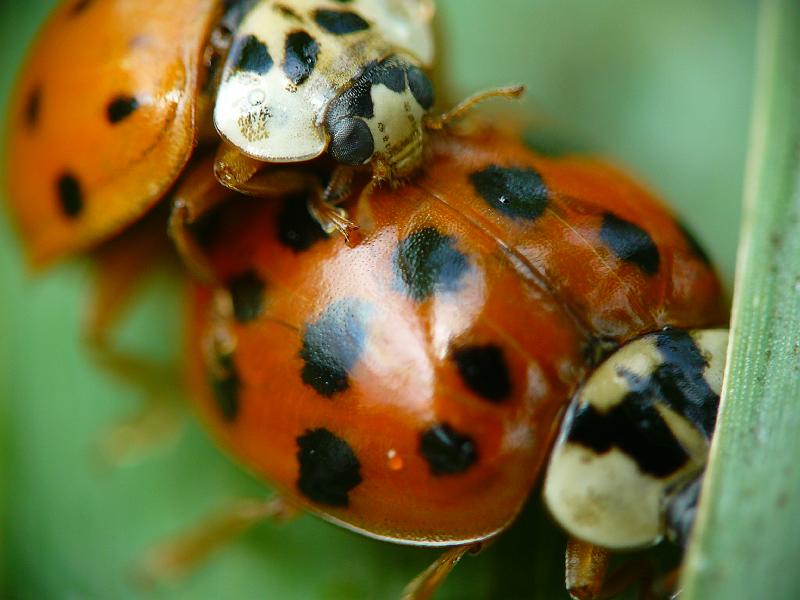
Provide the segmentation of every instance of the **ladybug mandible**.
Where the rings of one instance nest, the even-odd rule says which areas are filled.
[[[431,25],[433,10],[429,0],[355,0],[345,3],[329,0],[70,0],[57,9],[40,35],[20,77],[11,106],[8,171],[11,203],[33,264],[42,265],[79,250],[90,249],[140,218],[174,187],[197,145],[218,149],[212,172],[202,174],[253,196],[268,196],[313,188],[309,207],[327,229],[349,230],[351,223],[335,204],[349,191],[356,166],[370,167],[375,180],[395,181],[413,172],[421,163],[425,122],[436,128],[450,117],[432,118],[433,86],[424,71],[433,60]],[[171,230],[190,266],[203,262],[185,242],[185,228],[219,200],[179,190]],[[341,164],[325,191],[315,170],[282,168],[274,163],[304,163],[325,153]]]
[[[716,415],[727,341],[727,311],[717,278],[703,251],[661,203],[622,173],[602,161],[577,156],[547,157],[525,147],[516,137],[484,127],[470,133],[445,133],[433,141],[430,169],[410,183],[346,205],[365,236],[355,249],[326,234],[293,197],[274,203],[232,202],[214,215],[215,227],[203,238],[220,287],[198,285],[193,297],[189,344],[191,382],[199,411],[221,445],[250,470],[275,486],[288,502],[365,535],[393,542],[448,548],[442,558],[409,587],[407,598],[426,598],[463,553],[499,535],[515,518],[544,468],[544,499],[554,518],[577,540],[569,545],[568,586],[577,598],[599,594],[607,552],[653,545],[666,534],[681,542],[689,529]]]

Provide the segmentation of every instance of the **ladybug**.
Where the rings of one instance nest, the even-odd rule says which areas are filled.
[[[187,350],[189,380],[198,411],[222,447],[252,472],[274,485],[287,502],[356,532],[390,542],[446,548],[442,558],[408,587],[406,598],[427,598],[461,555],[495,538],[510,526],[544,471],[543,498],[553,517],[575,540],[568,545],[568,586],[574,597],[589,598],[599,595],[607,552],[650,546],[667,535],[681,544],[689,531],[717,411],[727,339],[727,308],[716,274],[699,245],[656,198],[607,162],[577,155],[547,156],[529,148],[514,134],[478,125],[438,135],[430,143],[430,168],[403,186],[352,199],[345,205],[363,233],[363,243],[351,248],[338,236],[330,238],[291,195],[278,203],[227,202],[199,236],[221,285],[197,284],[191,296]]]
[[[434,57],[430,23],[434,12],[429,0],[175,0],[168,2],[136,0],[70,0],[57,9],[40,35],[20,77],[11,106],[8,173],[11,204],[34,265],[41,266],[76,251],[92,248],[138,220],[174,187],[198,144],[220,149],[211,169],[203,162],[203,176],[258,197],[311,189],[310,206],[325,227],[347,230],[350,222],[334,204],[349,188],[356,165],[372,165],[376,178],[392,181],[406,176],[420,166],[424,121],[437,128],[448,118],[432,118],[433,87],[425,72]],[[181,241],[185,227],[217,201],[192,193],[177,202],[171,225],[180,250],[190,252]],[[323,194],[317,173],[282,168],[274,163],[304,163],[324,153],[343,165]],[[187,256],[189,264],[200,262],[197,256]]]

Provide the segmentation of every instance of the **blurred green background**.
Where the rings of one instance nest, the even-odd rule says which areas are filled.
[[[489,86],[521,81],[530,86],[523,110],[570,138],[576,139],[625,166],[664,195],[709,248],[730,288],[736,247],[742,175],[749,126],[756,3],[743,0],[605,0],[439,0],[443,44],[440,63],[451,98]],[[139,394],[95,368],[80,343],[80,326],[89,277],[85,264],[66,264],[36,279],[27,275],[7,217],[0,214],[0,529],[0,597],[12,599],[120,599],[142,597],[127,581],[131,564],[153,541],[180,530],[228,499],[264,491],[222,456],[193,421],[177,444],[137,464],[116,470],[103,467],[92,450],[103,428],[130,413]],[[185,581],[143,596],[155,598],[264,598],[380,599],[396,597],[404,584],[436,554],[372,541],[307,516],[285,526],[263,525],[242,538]],[[479,556],[465,560],[436,598],[563,598],[563,538],[542,513],[538,493],[521,519],[499,542]],[[157,274],[123,331],[124,343],[150,356],[174,361],[179,352],[181,307],[177,287],[166,272]],[[35,30],[55,2],[51,0],[0,0],[0,108],[4,115],[14,75]]]

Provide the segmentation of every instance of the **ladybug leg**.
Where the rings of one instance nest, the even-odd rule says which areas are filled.
[[[432,596],[465,554],[479,551],[485,543],[478,543],[452,547],[448,549],[437,558],[432,564],[409,583],[404,590],[401,599],[406,600],[427,600]]]
[[[292,194],[312,191],[322,196],[320,179],[310,170],[296,167],[288,168],[275,168],[275,164],[257,160],[243,154],[230,144],[222,142],[213,163],[213,172],[218,181],[227,188],[249,196],[274,198]]]
[[[609,551],[592,544],[570,537],[565,554],[565,578],[567,590],[574,600],[610,600],[617,597],[629,589],[638,585],[639,589],[637,595],[638,600],[655,600],[668,597],[675,581],[675,571],[663,579],[657,590],[655,586],[654,575],[655,568],[652,562],[645,559],[632,560],[615,569],[610,576],[606,577],[609,561]]]
[[[461,119],[478,104],[486,100],[497,97],[512,99],[518,99],[524,92],[526,88],[522,85],[513,85],[479,92],[467,98],[448,111],[440,115],[426,117],[424,124],[427,129],[434,130],[440,130],[449,125]]]
[[[300,511],[280,496],[276,496],[266,500],[252,499],[241,499],[232,502],[191,529],[152,548],[137,567],[135,573],[137,581],[146,586],[169,580],[179,579],[208,559],[211,555],[257,524],[267,520],[284,522],[294,517]]]
[[[609,560],[609,552],[597,546],[571,538],[568,542],[565,559],[566,572],[565,573],[566,587],[572,598],[579,600],[585,600],[598,598],[604,582]]]
[[[213,174],[213,158],[208,158],[196,164],[182,182],[175,194],[169,219],[168,232],[183,262],[195,276],[204,281],[213,282],[212,272],[204,252],[189,229],[217,205],[232,195],[231,191],[220,184]]]
[[[355,171],[351,166],[339,165],[333,172],[327,186],[322,194],[313,193],[309,199],[309,211],[326,233],[330,234],[336,231],[342,234],[347,242],[351,243],[351,236],[359,227],[349,219],[346,211],[337,205],[352,194]]]
[[[176,435],[180,429],[181,413],[172,391],[176,389],[177,369],[172,365],[165,365],[136,356],[119,348],[114,339],[114,330],[124,316],[144,277],[168,251],[158,218],[142,223],[119,238],[107,243],[94,254],[95,268],[91,299],[84,328],[85,341],[96,363],[103,369],[134,387],[144,390],[146,401],[133,417],[115,426],[103,436],[100,442],[100,450],[103,459],[114,464],[124,461],[140,451],[151,447]]]
[[[275,169],[269,164],[248,157],[231,145],[223,142],[218,150],[214,166],[215,176],[224,186],[247,195],[259,197],[277,197],[292,193],[310,192],[309,201],[309,211],[327,233],[338,231],[348,240],[357,227],[348,217],[344,209],[335,205],[349,195],[352,185],[353,171],[352,167],[340,167],[334,170],[330,181],[324,192],[318,177],[311,171],[299,168],[288,168]]]

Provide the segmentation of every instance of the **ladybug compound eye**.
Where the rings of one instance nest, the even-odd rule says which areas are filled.
[[[330,129],[331,141],[329,151],[332,157],[339,162],[348,165],[359,165],[368,161],[374,152],[375,147],[372,133],[366,123],[360,119],[351,117],[345,117],[336,121]]]
[[[408,83],[412,94],[421,107],[427,111],[433,106],[435,99],[433,86],[427,75],[420,69],[414,66],[410,66],[407,70]]]

